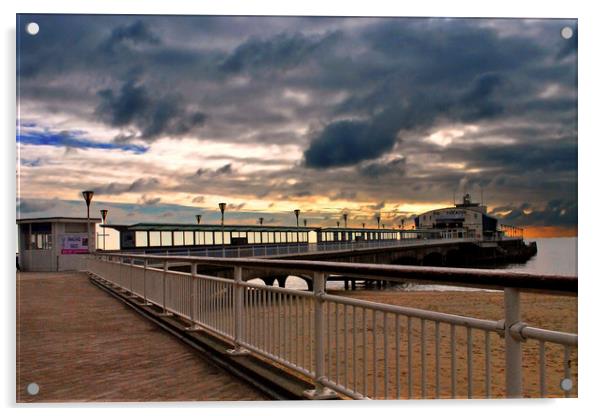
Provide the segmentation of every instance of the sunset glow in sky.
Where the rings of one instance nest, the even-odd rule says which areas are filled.
[[[294,224],[293,209],[299,208],[310,225],[334,225],[347,210],[351,225],[375,224],[374,215],[380,211],[385,225],[396,225],[423,211],[446,206],[467,191],[479,202],[482,190],[488,210],[503,223],[526,227],[530,236],[576,235],[577,219],[577,22],[573,20],[255,17],[23,15],[18,16],[18,198],[18,217],[85,216],[81,190],[94,189],[93,213],[107,207],[111,223],[160,222],[194,222],[194,214],[203,213],[203,222],[216,223],[219,217],[218,202],[228,202],[227,217],[232,223],[254,223],[263,215],[266,224]],[[27,35],[24,26],[34,20],[40,26],[38,35]],[[565,40],[559,33],[564,26],[572,27],[574,36]]]

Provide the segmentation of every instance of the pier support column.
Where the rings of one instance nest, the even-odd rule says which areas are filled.
[[[284,276],[282,277],[278,277],[277,279],[279,287],[284,288],[285,288],[286,280],[288,276]]]
[[[267,286],[273,286],[273,284],[276,279],[277,278],[271,277],[264,277],[262,279],[266,285]]]

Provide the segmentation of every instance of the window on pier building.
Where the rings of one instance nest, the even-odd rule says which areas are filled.
[[[170,231],[162,231],[161,234],[161,245],[164,246],[172,246],[172,232]]]
[[[194,245],[194,236],[193,232],[189,231],[185,231],[187,232],[184,232],[184,245]]]
[[[159,246],[161,245],[160,238],[160,232],[156,231],[150,231],[149,234],[150,235],[149,240],[149,246]]]
[[[176,246],[180,246],[184,245],[184,238],[183,231],[174,231],[173,234],[174,242],[173,240],[173,245]]]
[[[213,237],[213,233],[211,232],[204,232],[204,244],[208,245],[212,245],[214,244]]]
[[[147,232],[145,231],[136,231],[135,234],[135,243],[136,247],[147,247],[148,245],[147,236]]]
[[[33,250],[48,250],[52,249],[52,242],[51,223],[32,223],[31,226],[31,233],[28,239],[28,249]]]

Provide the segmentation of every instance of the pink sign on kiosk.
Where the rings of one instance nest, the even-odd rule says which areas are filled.
[[[89,252],[88,247],[88,237],[85,235],[64,235],[62,237],[61,254],[84,254]]]

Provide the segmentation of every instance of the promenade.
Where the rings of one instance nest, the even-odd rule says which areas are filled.
[[[92,285],[84,273],[66,273],[19,273],[17,277],[17,402],[71,402],[94,401],[126,402],[135,401],[185,401],[266,400],[264,395],[202,358],[199,354],[107,294]],[[39,384],[39,394],[32,396],[27,393],[27,385],[33,382]]]

